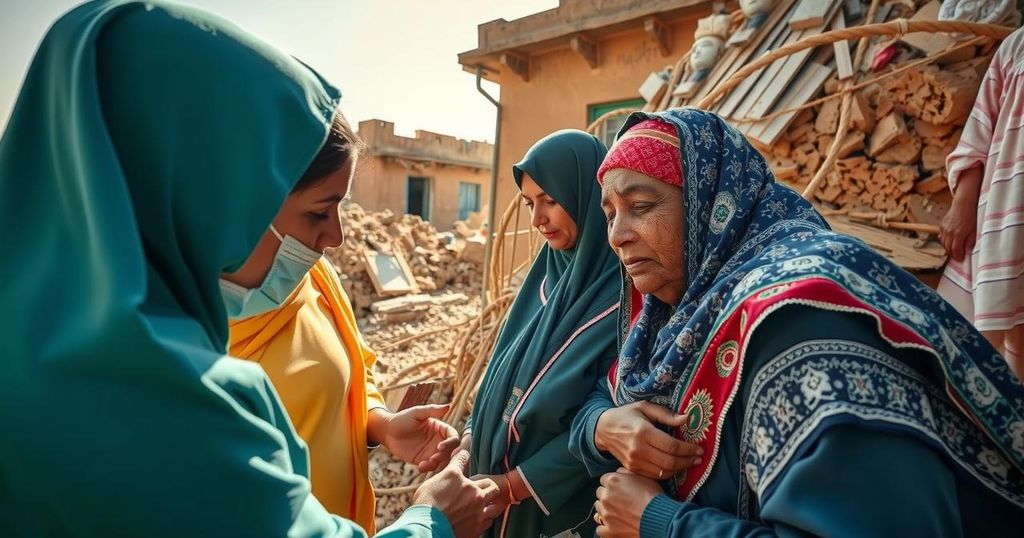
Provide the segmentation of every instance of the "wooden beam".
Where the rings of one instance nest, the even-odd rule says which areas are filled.
[[[776,60],[754,73],[740,85],[733,89],[733,93],[722,103],[721,115],[727,117],[743,118],[754,103],[781,68],[792,55]],[[784,30],[769,47],[769,49],[777,48],[793,42],[800,38],[801,32],[792,32],[783,25],[778,25]]]
[[[856,237],[874,248],[898,265],[909,271],[923,271],[940,269],[947,259],[941,249],[923,248],[918,244],[916,239],[904,236],[898,231],[883,230],[867,224],[857,223],[842,215],[827,217],[834,231]]]
[[[570,48],[582,57],[593,70],[599,66],[599,47],[597,42],[588,38],[581,34],[573,36],[570,40]]]
[[[779,109],[783,110],[804,104],[820,90],[825,81],[831,74],[833,70],[812,61],[805,68],[799,76],[783,95],[778,105]],[[763,121],[752,124],[748,134],[749,138],[758,140],[764,145],[770,146],[774,144],[798,114],[795,110],[767,121]]]
[[[741,105],[733,114],[739,117],[748,117],[757,118],[765,116],[772,108],[786,89],[799,74],[815,49],[806,49],[772,63],[762,77],[762,83],[755,87],[746,101],[747,105]],[[822,33],[828,29],[829,22],[839,9],[839,4],[834,1],[825,16],[826,22],[819,26],[808,28],[792,34],[790,41],[798,41],[805,38]]]
[[[899,39],[906,44],[927,54],[935,53],[943,50],[955,44],[956,40],[951,34],[941,33],[919,32],[906,35]],[[937,21],[940,7],[940,1],[932,1],[921,7],[909,21]]]
[[[644,28],[646,33],[655,39],[659,47],[661,56],[665,57],[671,55],[671,32],[668,26],[656,17],[648,17],[644,22]]]
[[[760,69],[754,72],[729,92],[725,98],[719,101],[717,111],[722,117],[731,117],[745,101],[748,93],[759,84],[763,75],[773,69],[774,64],[786,61],[782,59]],[[779,25],[775,30],[781,33],[770,36],[772,41],[763,43],[754,59],[769,51],[784,45],[792,32],[784,25]]]
[[[837,4],[837,0],[801,0],[796,10],[789,20],[789,28],[794,31],[817,27],[824,25],[828,20],[828,15],[832,9]]]
[[[703,84],[694,97],[689,100],[689,104],[693,104],[701,99],[720,82],[726,80],[743,66],[749,59],[758,57],[767,47],[760,46],[766,40],[771,42],[784,25],[778,23],[792,8],[795,0],[784,0],[776,6],[769,18],[757,31],[749,43],[741,47],[728,47],[729,52],[719,63]]]
[[[850,42],[846,41],[838,41],[833,44],[834,46],[838,77],[839,80],[844,80],[853,76],[854,72],[850,50]],[[840,9],[833,22],[831,30],[841,30],[846,28],[845,16],[842,9]]]
[[[789,84],[799,73],[814,49],[807,49],[784,58],[779,59],[767,66],[757,82],[751,89],[733,113],[738,118],[748,117],[753,118],[763,117],[767,111],[777,101]],[[798,41],[805,36],[812,35],[811,30],[790,33],[783,45]]]
[[[514,73],[527,82],[529,81],[529,58],[525,55],[510,51],[504,51],[499,56],[499,60],[501,64],[507,67]]]

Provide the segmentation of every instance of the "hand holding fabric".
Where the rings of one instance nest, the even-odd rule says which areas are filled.
[[[595,502],[596,520],[599,524],[595,534],[602,538],[638,537],[641,518],[649,502],[663,492],[661,486],[653,480],[636,475],[624,468],[619,468],[617,472],[604,474],[601,479],[601,485],[597,490],[597,501]]]
[[[492,523],[493,519],[499,515],[503,509],[499,504],[494,503],[500,494],[500,488],[490,479],[474,480],[465,477],[471,455],[465,451],[458,451],[451,459],[447,466],[436,475],[425,481],[417,490],[413,496],[413,505],[422,504],[434,506],[444,513],[455,533],[455,537],[479,537]]]
[[[699,446],[679,440],[657,428],[655,423],[671,427],[680,427],[685,423],[685,417],[675,414],[664,407],[645,401],[606,410],[598,419],[595,437],[595,443],[598,449],[610,453],[627,469],[634,473],[654,480],[668,478],[700,462],[704,450]]]
[[[458,446],[459,440],[455,429],[441,420],[449,408],[449,404],[443,405],[427,405],[411,407],[397,413],[385,415],[381,424],[374,429],[383,433],[377,438],[397,458],[417,466],[419,472],[430,472],[446,464],[451,456],[453,450]]]

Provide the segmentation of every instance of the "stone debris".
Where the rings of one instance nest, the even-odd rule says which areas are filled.
[[[469,240],[449,234],[439,234],[431,224],[414,215],[398,215],[388,210],[375,213],[367,212],[355,203],[347,203],[341,209],[341,217],[346,237],[345,243],[338,248],[328,250],[327,255],[338,271],[343,285],[353,305],[357,317],[366,317],[373,302],[388,298],[377,295],[366,268],[362,249],[369,249],[381,252],[400,252],[411,270],[420,294],[446,290],[464,291],[470,295],[481,287],[483,260],[482,250],[483,240],[478,234]],[[442,237],[448,237],[450,242],[443,241]]]
[[[400,298],[374,303],[378,309],[359,320],[361,331],[370,347],[377,352],[378,360],[374,372],[378,386],[383,390],[386,401],[392,402],[395,398],[388,386],[405,384],[417,380],[444,380],[448,378],[446,361],[433,362],[450,354],[458,333],[456,328],[477,317],[480,310],[479,288],[470,294],[445,292],[411,297],[417,308],[423,308],[422,315],[414,320],[398,322],[394,320],[394,309],[401,307]],[[419,484],[425,477],[420,476],[415,467],[395,459],[384,447],[373,450],[369,460],[371,482],[377,490]],[[391,523],[411,504],[412,492],[399,494],[378,495],[376,520],[378,529]],[[451,399],[451,382],[439,383],[427,403],[448,403]],[[416,334],[425,336],[403,344],[395,345]]]

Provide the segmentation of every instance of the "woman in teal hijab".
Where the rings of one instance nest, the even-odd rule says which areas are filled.
[[[512,172],[531,210],[532,223],[547,240],[523,284],[500,335],[470,419],[473,472],[490,475],[503,491],[496,502],[510,505],[486,535],[518,537],[593,535],[590,513],[596,482],[568,451],[568,428],[595,381],[605,374],[616,353],[616,315],[619,293],[619,274],[615,256],[608,247],[596,173],[607,149],[594,137],[581,131],[565,130],[550,135],[536,143]]]
[[[58,20],[40,45],[0,144],[0,232],[6,253],[0,266],[4,297],[0,307],[0,527],[4,536],[364,536],[358,526],[328,513],[310,493],[308,455],[260,366],[226,357],[227,317],[217,278],[241,266],[327,138],[340,95],[309,68],[223,20],[192,9],[155,2],[104,2],[85,3]],[[453,529],[469,535],[483,528],[491,511],[482,508],[498,488],[461,476],[469,455],[463,452],[416,493],[415,506],[380,536],[452,536]]]

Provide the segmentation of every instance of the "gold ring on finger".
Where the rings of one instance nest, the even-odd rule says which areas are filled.
[[[593,518],[595,522],[598,526],[603,526],[603,520],[600,514],[600,513],[596,512],[596,510]]]

